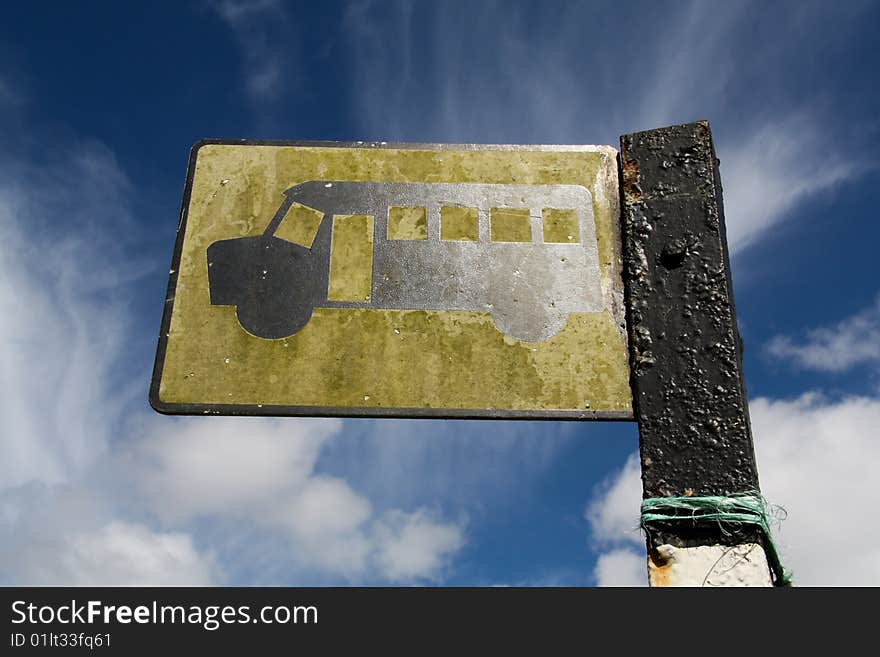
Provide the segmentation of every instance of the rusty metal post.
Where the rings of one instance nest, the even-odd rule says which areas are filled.
[[[621,136],[622,229],[624,250],[624,271],[634,404],[640,435],[640,449],[644,498],[724,496],[758,493],[759,487],[742,368],[742,348],[736,322],[718,166],[708,122],[704,121]],[[649,579],[651,586],[690,585],[772,585],[762,532],[748,525],[722,528],[717,522],[677,521],[655,526],[647,538]]]

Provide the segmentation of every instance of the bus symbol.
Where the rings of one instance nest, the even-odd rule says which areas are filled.
[[[365,308],[395,310],[472,311],[490,313],[499,331],[523,342],[543,342],[561,331],[571,313],[600,312],[603,308],[591,192],[579,185],[542,185],[360,182],[319,180],[303,182],[286,190],[284,200],[262,235],[216,241],[207,250],[211,304],[236,306],[240,326],[257,338],[276,339],[292,336],[307,324],[315,308]],[[344,267],[345,225],[367,227],[366,275],[358,293],[333,284]],[[276,236],[276,232],[295,202],[322,214],[310,248]]]

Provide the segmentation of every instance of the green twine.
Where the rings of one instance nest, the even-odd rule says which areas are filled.
[[[641,527],[650,536],[652,524],[686,521],[692,523],[717,523],[724,534],[731,534],[726,526],[754,526],[762,533],[762,539],[772,573],[774,586],[790,586],[792,582],[791,573],[784,568],[777,548],[771,536],[771,523],[777,526],[785,517],[785,511],[780,507],[769,505],[759,493],[746,493],[735,496],[703,496],[663,497],[644,499],[641,506]]]

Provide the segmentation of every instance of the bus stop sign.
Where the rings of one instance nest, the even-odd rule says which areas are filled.
[[[151,405],[160,412],[189,414],[588,419],[633,419],[623,302],[617,151],[610,147],[227,141],[207,140],[195,145],[191,154],[150,395]]]

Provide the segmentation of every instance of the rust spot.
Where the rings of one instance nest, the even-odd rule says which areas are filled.
[[[648,560],[649,582],[651,587],[666,587],[671,586],[672,580],[672,562],[665,555],[655,548],[650,548],[648,556]]]
[[[627,205],[641,202],[642,194],[639,184],[639,168],[637,160],[624,159],[622,166],[623,187],[625,200]]]
[[[697,139],[703,147],[711,147],[712,140],[709,122],[704,120],[704,121],[697,121],[698,130]]]
[[[685,488],[683,495],[685,497],[690,497],[694,495],[694,489],[692,488]]]

